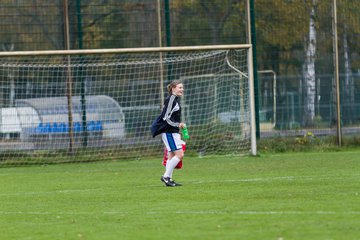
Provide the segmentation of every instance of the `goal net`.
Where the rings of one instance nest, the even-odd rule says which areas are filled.
[[[167,95],[166,87],[172,80],[181,80],[184,85],[185,92],[182,98],[182,121],[187,123],[190,135],[186,151],[201,155],[208,154],[227,154],[256,153],[254,134],[252,90],[250,45],[224,46],[130,49],[86,50],[0,53],[0,164],[39,164],[52,162],[94,161],[112,159],[155,157],[162,158],[163,148],[160,137],[152,138],[150,131],[151,122],[160,114],[164,99]]]

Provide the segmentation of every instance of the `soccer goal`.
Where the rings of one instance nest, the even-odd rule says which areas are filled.
[[[1,106],[0,117],[0,151],[1,163],[33,163],[73,161],[86,161],[127,158],[141,158],[149,156],[161,156],[162,152],[161,138],[152,138],[149,128],[153,119],[160,114],[164,99],[167,95],[166,87],[172,80],[180,80],[184,83],[185,93],[182,99],[182,120],[188,124],[190,138],[187,142],[187,151],[201,154],[256,154],[252,58],[251,45],[222,45],[214,46],[113,49],[13,52],[0,52],[0,102]]]

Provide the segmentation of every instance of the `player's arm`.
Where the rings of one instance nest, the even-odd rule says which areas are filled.
[[[180,123],[179,122],[175,122],[171,120],[171,116],[172,114],[176,109],[177,105],[175,101],[175,96],[173,95],[171,96],[170,97],[169,102],[167,104],[166,108],[166,112],[165,112],[163,120],[164,120],[171,126],[175,127],[179,127]]]

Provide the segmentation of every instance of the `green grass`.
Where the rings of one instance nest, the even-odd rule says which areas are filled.
[[[159,159],[79,164],[65,164],[31,167],[0,168],[0,239],[177,239],[354,239],[360,239],[360,150],[326,153],[288,153],[263,155],[259,157],[215,156],[202,158],[190,157],[184,160],[184,169],[175,171],[174,178],[185,185],[177,188],[166,188],[159,180],[163,170]]]

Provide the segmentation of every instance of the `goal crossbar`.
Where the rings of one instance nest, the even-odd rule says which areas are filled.
[[[137,48],[123,48],[101,49],[91,49],[69,50],[54,50],[32,51],[18,51],[0,52],[0,57],[25,56],[37,56],[60,55],[80,55],[84,54],[88,55],[93,54],[105,54],[128,53],[161,52],[178,52],[185,51],[218,50],[226,50],[246,48],[251,48],[252,44],[233,44],[231,45],[214,45],[192,46],[188,46],[166,47],[159,47]]]

